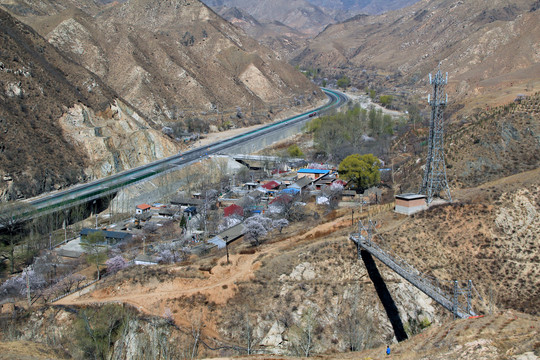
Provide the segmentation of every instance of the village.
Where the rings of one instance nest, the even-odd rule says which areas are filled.
[[[79,237],[55,249],[59,256],[70,258],[82,256],[86,251],[84,245],[88,235],[98,232],[102,234],[103,238],[99,245],[106,247],[121,247],[133,241],[141,240],[140,253],[131,262],[137,265],[153,265],[164,261],[159,254],[164,245],[170,251],[182,253],[181,259],[188,254],[207,254],[212,251],[225,248],[229,244],[247,236],[249,240],[254,240],[262,234],[266,234],[272,227],[252,229],[249,218],[254,216],[271,220],[276,228],[284,228],[290,221],[301,220],[295,217],[310,216],[303,210],[310,201],[318,206],[333,209],[342,206],[354,208],[382,202],[382,191],[376,188],[370,189],[363,195],[357,195],[355,190],[347,189],[347,181],[340,179],[336,169],[329,165],[315,164],[318,168],[308,167],[292,170],[275,170],[271,178],[255,179],[230,188],[220,194],[215,188],[189,193],[182,191],[171,197],[168,203],[136,204],[130,219],[95,228],[83,228],[80,232]]]

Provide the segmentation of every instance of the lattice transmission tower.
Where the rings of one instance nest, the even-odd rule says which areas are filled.
[[[430,82],[433,86],[433,93],[431,98],[428,94],[428,102],[432,107],[430,122],[430,127],[428,143],[428,154],[421,188],[419,193],[426,195],[428,204],[432,202],[434,196],[439,196],[443,191],[446,195],[448,201],[452,201],[446,174],[446,168],[444,156],[444,134],[443,113],[447,103],[448,97],[444,92],[444,88],[448,80],[448,73],[444,78],[441,72],[440,67],[434,77],[429,73]]]

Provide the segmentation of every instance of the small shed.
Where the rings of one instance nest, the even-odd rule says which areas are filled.
[[[158,263],[157,258],[154,256],[152,256],[144,254],[141,254],[137,256],[134,261],[135,265],[143,265],[147,266],[152,265],[157,265]]]
[[[142,214],[149,211],[151,209],[151,205],[147,204],[140,204],[136,206],[136,214]]]
[[[238,239],[243,236],[245,232],[245,228],[243,224],[242,223],[235,225],[225,230],[216,236],[228,243],[230,243]]]
[[[407,215],[410,215],[423,210],[427,209],[426,195],[410,193],[395,195],[395,212]]]
[[[260,184],[256,182],[248,182],[244,184],[244,187],[248,190],[255,190],[258,186],[259,188]]]
[[[244,211],[242,207],[236,204],[231,204],[233,205],[228,206],[223,209],[224,211],[224,216],[226,217],[234,215],[244,216]]]
[[[201,199],[188,198],[181,196],[177,196],[170,200],[172,205],[185,206],[200,206],[203,204],[203,200]]]
[[[356,196],[356,191],[352,190],[343,190],[342,193],[342,198],[345,199],[353,200]]]
[[[158,209],[158,214],[162,216],[172,218],[179,213],[178,209],[170,208],[163,207]]]

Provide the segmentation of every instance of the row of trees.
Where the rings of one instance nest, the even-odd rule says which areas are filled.
[[[319,154],[326,156],[335,161],[340,161],[350,154],[357,153],[371,153],[382,154],[388,149],[395,124],[393,118],[387,114],[383,114],[382,110],[373,108],[369,110],[363,109],[359,106],[355,106],[345,112],[313,119],[307,126],[307,131],[313,134],[315,146]]]
[[[88,217],[90,211],[85,204],[78,205],[71,208],[29,219],[27,215],[32,213],[36,210],[30,205],[23,202],[8,202],[6,203],[0,203],[0,258],[9,263],[9,272],[13,273],[32,262],[33,258],[42,250],[51,248],[58,242],[79,232],[81,228],[71,227],[70,224],[76,223]]]

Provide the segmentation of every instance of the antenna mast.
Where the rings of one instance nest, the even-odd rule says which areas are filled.
[[[448,201],[452,201],[446,174],[446,168],[444,156],[444,137],[443,112],[448,100],[447,94],[444,93],[444,88],[448,81],[448,72],[444,78],[442,74],[439,63],[439,68],[434,77],[429,73],[430,83],[433,87],[432,96],[428,96],[428,101],[432,108],[430,122],[430,126],[428,144],[428,154],[421,188],[419,193],[426,195],[428,205],[432,202],[434,196],[439,196],[441,192],[445,192]]]

